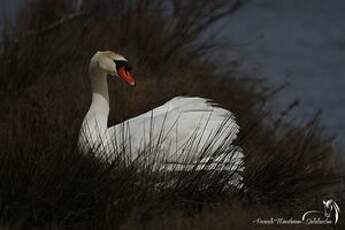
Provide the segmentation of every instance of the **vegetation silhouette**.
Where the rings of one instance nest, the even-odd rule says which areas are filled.
[[[284,216],[296,216],[320,203],[326,197],[333,197],[341,207],[343,203],[341,174],[337,165],[341,161],[330,137],[326,135],[320,124],[318,114],[309,121],[298,124],[289,120],[288,114],[297,104],[290,106],[278,117],[267,109],[267,104],[278,92],[267,83],[240,70],[241,62],[227,62],[219,58],[219,53],[232,52],[214,39],[205,39],[205,34],[214,22],[241,9],[242,1],[170,0],[139,1],[93,0],[78,1],[76,6],[73,1],[56,1],[34,0],[29,2],[18,15],[14,25],[7,25],[2,34],[0,55],[0,227],[7,229],[180,229],[257,229],[252,221],[259,217]],[[135,89],[126,87],[122,82],[114,80],[109,81],[111,102],[110,124],[117,123],[156,107],[177,95],[199,96],[212,99],[235,114],[241,129],[236,145],[241,146],[246,155],[242,186],[239,190],[225,183],[233,176],[219,171],[192,171],[157,175],[144,161],[140,169],[134,164],[124,164],[121,159],[106,163],[91,154],[81,154],[77,148],[77,138],[81,123],[90,102],[87,68],[90,57],[98,50],[113,50],[126,55],[134,67],[137,84]],[[286,226],[286,229],[302,229],[306,226]],[[166,181],[172,181],[170,186],[166,186]],[[342,226],[342,218],[337,225]]]

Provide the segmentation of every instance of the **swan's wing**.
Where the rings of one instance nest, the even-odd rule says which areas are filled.
[[[239,127],[235,121],[234,115],[229,111],[216,105],[209,100],[197,97],[175,97],[161,106],[108,129],[108,135],[110,140],[115,148],[129,149],[133,152],[138,152],[152,148],[159,147],[160,151],[164,151],[168,161],[174,161],[177,157],[186,156],[186,152],[192,153],[199,152],[201,148],[213,150],[221,145],[225,142],[230,145],[232,141],[236,138],[239,131]]]

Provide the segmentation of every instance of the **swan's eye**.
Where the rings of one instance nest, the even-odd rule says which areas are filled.
[[[125,67],[127,71],[131,71],[132,69],[133,68],[129,65],[128,61],[118,60],[114,60],[114,61],[116,65],[116,69],[118,70],[122,67]]]

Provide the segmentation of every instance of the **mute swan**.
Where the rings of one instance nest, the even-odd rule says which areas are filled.
[[[131,86],[135,86],[135,81],[131,73],[131,68],[127,59],[120,55],[110,51],[96,53],[91,59],[89,67],[89,76],[92,92],[92,103],[82,123],[78,143],[80,150],[86,153],[91,151],[100,157],[113,160],[118,152],[125,151],[127,160],[133,161],[141,157],[146,157],[156,163],[160,162],[158,168],[169,170],[179,168],[181,164],[185,168],[190,168],[192,162],[198,162],[197,167],[218,168],[220,164],[222,169],[233,170],[241,169],[243,155],[240,149],[230,144],[236,138],[239,128],[231,112],[222,108],[218,107],[207,99],[196,97],[175,97],[163,105],[143,114],[111,127],[107,126],[109,111],[109,101],[107,76],[118,77]],[[147,152],[154,152],[153,156],[147,156]],[[219,152],[216,156],[212,153]]]

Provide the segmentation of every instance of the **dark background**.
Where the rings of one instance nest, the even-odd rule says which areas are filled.
[[[267,79],[277,85],[289,82],[289,87],[284,90],[276,100],[275,109],[281,109],[296,98],[300,100],[300,105],[293,114],[296,119],[307,119],[320,109],[323,113],[323,122],[332,134],[338,134],[338,143],[345,145],[345,94],[343,93],[345,86],[345,1],[341,0],[326,1],[322,0],[251,0],[244,8],[217,25],[215,30],[225,41],[230,40],[234,42],[237,53],[245,62],[244,68],[250,71],[260,72],[260,76]],[[11,18],[20,8],[25,0],[1,0],[0,5],[1,11],[0,24],[2,25],[5,19]]]
[[[323,210],[322,200],[332,199],[344,208],[344,155],[341,148],[335,149],[333,139],[324,132],[341,134],[339,141],[345,136],[341,116],[342,61],[342,17],[344,3],[337,1],[332,2],[291,0],[216,0],[130,0],[85,0],[79,9],[75,4],[77,0],[29,0],[13,2],[0,0],[3,6],[0,10],[2,25],[6,26],[0,41],[0,180],[0,229],[41,229],[72,229],[176,229],[218,230],[233,227],[237,229],[257,229],[252,221],[258,218],[285,217],[299,217],[307,210]],[[229,186],[229,181],[238,180],[238,175],[224,170],[175,170],[165,173],[157,173],[153,168],[157,154],[164,154],[160,148],[152,148],[151,142],[143,150],[138,159],[132,162],[125,147],[114,151],[114,161],[105,162],[96,155],[97,145],[86,154],[78,149],[77,138],[83,118],[90,105],[90,87],[86,68],[90,58],[98,50],[113,50],[123,54],[130,60],[138,87],[130,88],[118,80],[109,80],[110,112],[108,126],[116,124],[160,105],[176,95],[197,96],[211,99],[233,113],[241,129],[234,144],[241,147],[245,156],[239,182],[241,186]],[[226,159],[233,158],[232,151],[217,150],[207,151],[218,138],[214,136],[200,151],[202,157],[206,151],[215,156],[226,155]],[[327,127],[320,126],[318,109],[324,110],[322,121]],[[306,229],[309,227],[290,225],[283,229]],[[340,218],[338,229],[344,229],[345,219]],[[286,83],[290,85],[282,91],[276,90]],[[196,154],[192,147],[185,154]],[[325,229],[321,224],[312,229]],[[224,141],[225,148],[231,143]]]

